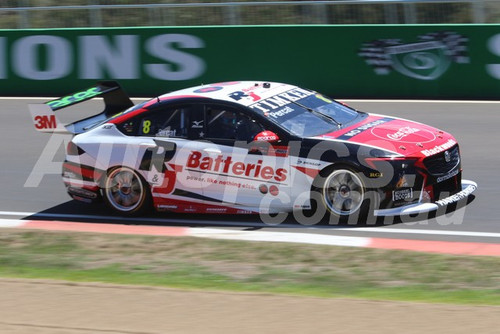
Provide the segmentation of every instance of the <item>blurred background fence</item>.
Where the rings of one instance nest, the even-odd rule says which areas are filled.
[[[216,25],[325,24],[415,24],[440,23],[444,24],[461,23],[500,23],[500,0],[399,0],[313,1],[304,0],[288,1],[231,1],[227,0],[213,1],[197,0],[191,1],[159,0],[111,0],[107,1],[91,0],[2,0],[0,4],[0,29],[92,27],[185,26]]]

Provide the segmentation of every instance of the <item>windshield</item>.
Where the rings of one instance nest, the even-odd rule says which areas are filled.
[[[269,107],[280,97],[274,97],[250,107],[255,110],[261,112],[272,121],[295,135],[303,137],[315,136],[332,132],[340,129],[346,124],[350,123],[356,119],[361,113],[315,92],[307,91],[309,95],[304,97],[306,91],[302,90],[299,93],[302,98],[290,99],[290,96],[297,96],[299,92],[286,92],[287,104],[281,103],[281,106],[269,110]],[[283,95],[279,101],[284,102]],[[268,110],[263,110],[264,105]]]

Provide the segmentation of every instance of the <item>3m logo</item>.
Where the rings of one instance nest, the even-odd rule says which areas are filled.
[[[57,126],[56,118],[54,114],[49,116],[45,115],[39,115],[34,118],[35,126],[35,128],[39,130],[46,129],[55,129]]]

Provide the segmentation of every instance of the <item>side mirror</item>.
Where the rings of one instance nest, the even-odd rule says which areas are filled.
[[[254,141],[261,142],[263,141],[268,142],[276,142],[280,140],[279,136],[275,133],[274,132],[266,130],[259,133],[254,137]]]

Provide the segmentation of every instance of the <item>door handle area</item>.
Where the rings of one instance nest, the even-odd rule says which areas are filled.
[[[152,148],[157,147],[157,145],[153,143],[141,143],[139,144],[140,148]]]
[[[215,154],[221,154],[222,152],[221,150],[214,148],[206,148],[202,150],[207,153],[212,155]]]

